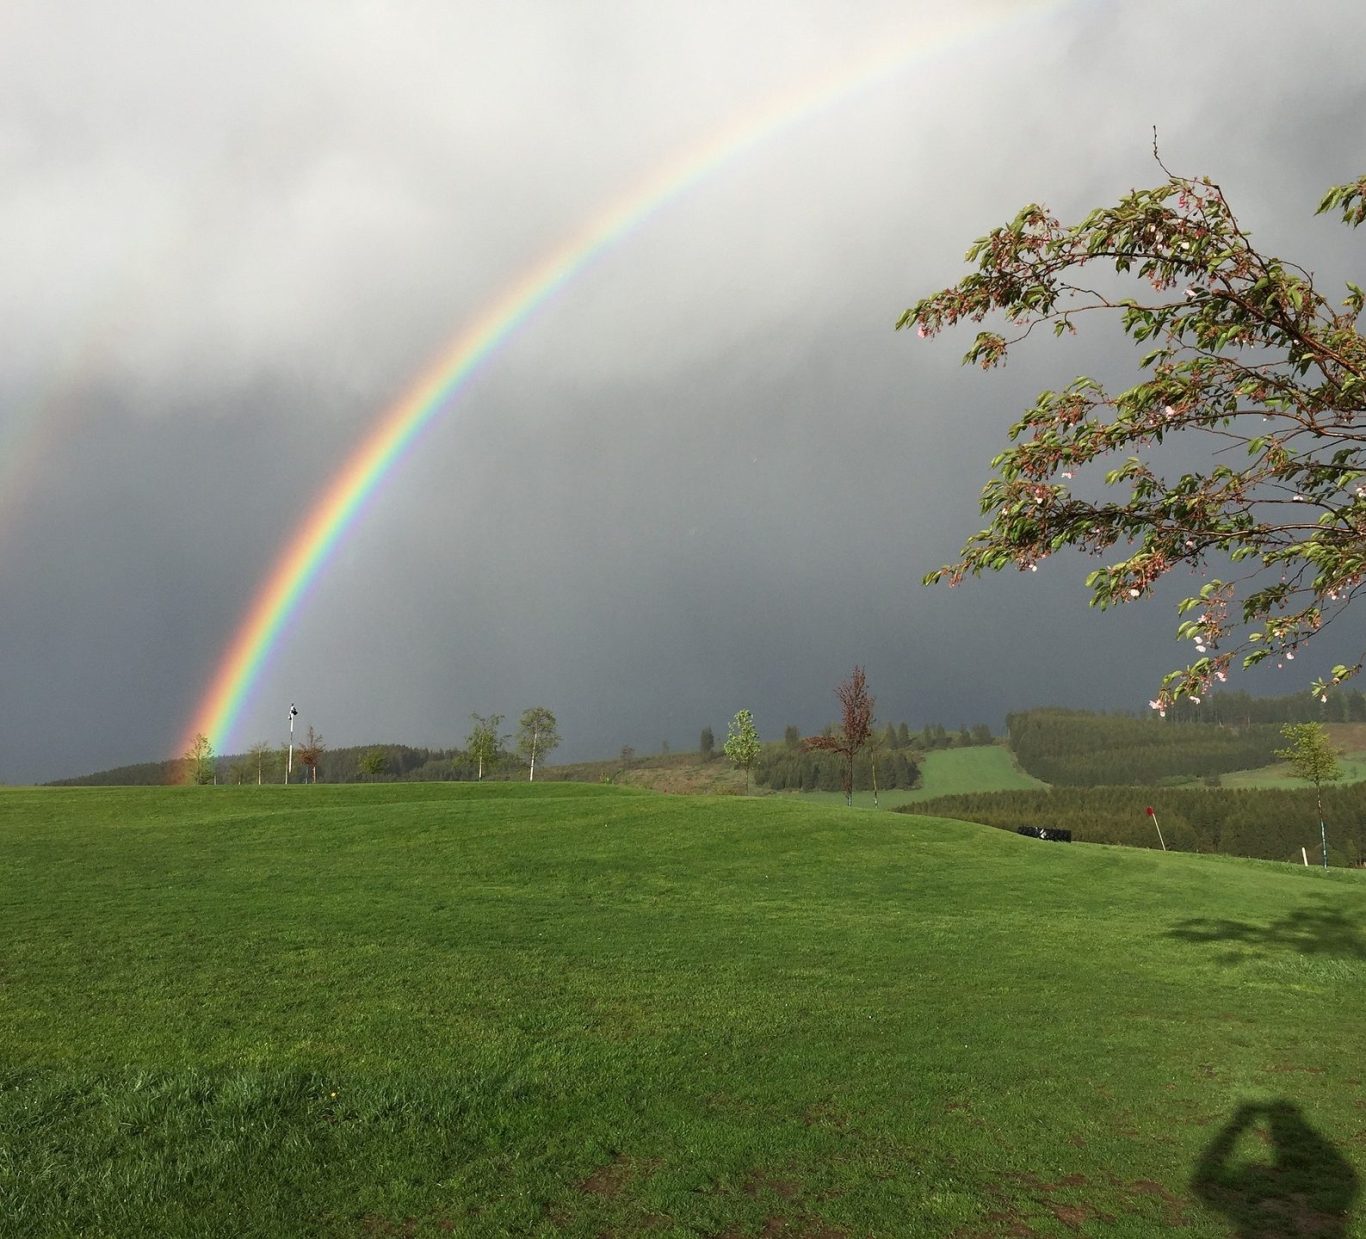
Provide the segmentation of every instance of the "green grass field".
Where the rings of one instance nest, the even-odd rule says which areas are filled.
[[[1273,787],[1304,788],[1311,785],[1304,780],[1293,775],[1288,764],[1277,763],[1270,766],[1255,769],[1232,772],[1221,777],[1220,785],[1232,788],[1256,788]],[[1357,754],[1339,756],[1339,762],[1343,782],[1366,782],[1366,756]]]
[[[1040,842],[958,822],[849,812],[789,797],[679,797],[584,785],[386,785],[337,787],[0,791],[0,1234],[7,1236],[823,1236],[1111,1236],[1366,1233],[1357,1217],[1366,1123],[1360,1031],[1366,1011],[1366,884],[1358,873]]]
[[[1020,770],[1008,749],[999,744],[933,751],[925,755],[922,761],[922,786],[914,789],[890,789],[879,792],[878,805],[883,809],[943,796],[970,792],[1043,788],[1046,784]],[[795,794],[810,802],[844,805],[844,795],[839,792],[804,792]],[[859,791],[854,798],[854,808],[873,808],[872,791]]]
[[[1366,782],[1366,724],[1350,724],[1335,723],[1325,725],[1328,737],[1337,753],[1343,783]],[[1288,763],[1277,762],[1267,766],[1231,772],[1220,777],[1220,786],[1232,788],[1302,788],[1309,785],[1303,780],[1294,776]]]

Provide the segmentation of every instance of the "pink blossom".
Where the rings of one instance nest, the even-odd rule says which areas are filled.
[[[1139,598],[1141,591],[1136,587],[1132,587],[1127,591],[1130,598]]]
[[[917,327],[917,334],[919,338],[923,339],[927,337],[927,333],[923,324],[919,324]]]
[[[1061,474],[1062,477],[1066,479],[1072,479],[1073,475],[1072,471],[1063,471]]]

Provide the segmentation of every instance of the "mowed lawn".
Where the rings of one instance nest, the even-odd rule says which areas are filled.
[[[610,787],[508,784],[0,791],[0,1234],[7,1236],[954,1236],[1359,1235],[1366,1120],[1362,1027],[1366,1009],[1366,883],[1355,873],[1030,840],[964,823],[850,812],[787,798],[677,798]]]

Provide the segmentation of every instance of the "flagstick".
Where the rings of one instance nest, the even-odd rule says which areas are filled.
[[[1148,806],[1146,812],[1152,819],[1157,830],[1158,835],[1163,851],[1167,851],[1155,810],[1152,806]]]

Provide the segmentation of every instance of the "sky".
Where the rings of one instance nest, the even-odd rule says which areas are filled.
[[[1366,276],[1362,237],[1313,212],[1324,189],[1364,171],[1366,9],[1347,3],[868,2],[826,0],[507,3],[241,0],[228,6],[9,0],[0,19],[0,782],[34,782],[175,755],[281,552],[372,427],[520,278],[631,202],[637,207],[517,320],[384,472],[279,629],[218,746],[228,753],[287,737],[289,704],[331,744],[463,745],[472,715],[548,706],[560,720],[560,761],[687,747],[746,707],[767,739],[835,717],[834,685],[862,664],[882,720],[1000,726],[1007,712],[1047,704],[1139,711],[1182,654],[1171,596],[1103,615],[1089,610],[1079,557],[950,589],[919,584],[980,526],[976,497],[1010,423],[1038,392],[1086,371],[1125,377],[1136,352],[1110,329],[1032,345],[998,373],[961,368],[967,333],[925,341],[892,328],[905,306],[960,277],[970,241],[1036,200],[1068,219],[1164,177],[1151,156],[1154,125],[1169,168],[1218,180],[1260,246],[1310,267],[1329,290]],[[1297,691],[1352,648],[1345,629],[1288,669],[1234,682],[1257,692]]]

